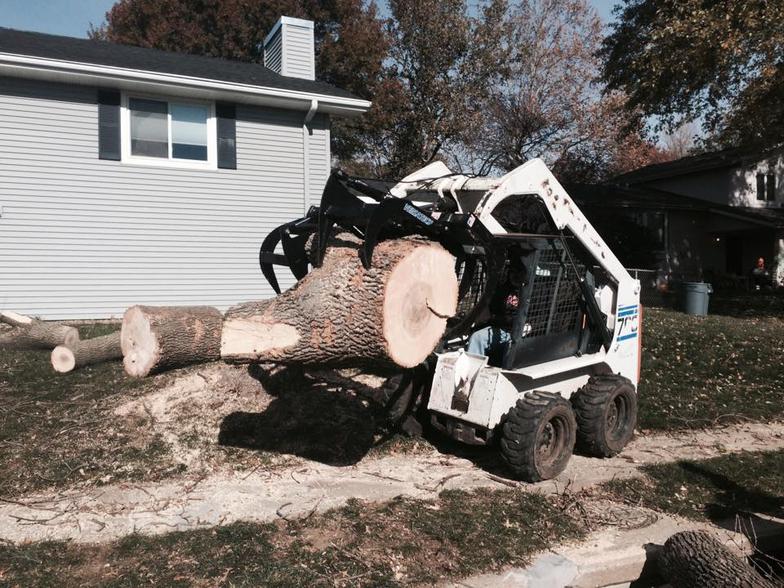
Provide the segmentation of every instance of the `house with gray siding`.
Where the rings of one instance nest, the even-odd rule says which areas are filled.
[[[212,305],[223,309],[236,302],[274,295],[258,269],[258,247],[266,234],[280,224],[303,215],[311,205],[317,204],[330,170],[330,118],[358,116],[371,104],[342,90],[316,80],[312,22],[282,17],[265,40],[264,65],[246,63],[0,28],[0,308],[48,319],[117,318],[131,305]],[[292,276],[280,275],[283,288],[293,284]]]
[[[604,186],[576,187],[573,194],[596,224],[608,226],[609,239],[618,238],[614,248],[627,266],[655,270],[674,281],[706,280],[718,287],[750,287],[749,276],[759,258],[764,258],[768,269],[777,283],[784,285],[784,147],[764,151],[732,149],[696,155],[669,162],[647,166],[615,178]]]

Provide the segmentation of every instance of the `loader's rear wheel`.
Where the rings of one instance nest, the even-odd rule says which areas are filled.
[[[572,454],[576,439],[577,426],[571,405],[558,394],[538,391],[526,394],[510,411],[503,426],[500,445],[503,459],[517,478],[530,482],[537,482],[555,477],[564,470]]]
[[[577,449],[586,454],[597,457],[611,457],[620,453],[633,436],[637,418],[637,394],[631,381],[619,375],[592,376],[586,385],[579,389],[571,398],[578,426],[577,435]]]

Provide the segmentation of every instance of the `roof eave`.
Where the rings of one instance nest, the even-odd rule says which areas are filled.
[[[372,102],[360,99],[267,87],[172,74],[28,56],[0,52],[0,75],[38,79],[97,86],[112,86],[120,89],[151,92],[166,92],[193,97],[228,100],[274,107],[308,111],[315,100],[318,104],[317,111],[340,116],[351,117],[360,115],[370,108]]]

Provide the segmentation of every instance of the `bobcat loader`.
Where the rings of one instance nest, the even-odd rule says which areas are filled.
[[[264,239],[260,253],[261,270],[274,289],[280,291],[273,264],[287,265],[298,280],[307,273],[309,264],[319,265],[330,232],[337,226],[363,238],[360,256],[364,267],[371,267],[374,247],[381,240],[414,234],[438,241],[455,256],[459,287],[457,314],[448,319],[446,333],[431,359],[394,380],[396,392],[390,400],[397,417],[423,398],[433,427],[460,442],[475,445],[498,445],[503,459],[517,478],[533,482],[555,477],[564,470],[575,448],[596,458],[617,455],[633,436],[636,421],[641,335],[640,282],[632,278],[543,162],[535,158],[500,178],[474,177],[452,173],[441,161],[424,167],[392,186],[335,172],[330,177],[320,203],[303,218],[281,226]],[[480,353],[465,351],[472,336],[480,333],[490,344]],[[306,252],[306,242],[315,234],[316,252]],[[283,255],[274,252],[282,245]]]

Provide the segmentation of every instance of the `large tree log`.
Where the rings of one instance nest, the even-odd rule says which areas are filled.
[[[59,323],[52,323],[40,321],[13,312],[3,311],[0,315],[0,320],[15,327],[11,332],[0,335],[0,348],[31,349],[52,349],[59,345],[73,345],[79,341],[79,334],[77,328]]]
[[[62,345],[55,347],[51,355],[51,362],[55,371],[62,373],[70,372],[76,368],[96,363],[123,358],[120,339],[120,330],[107,335],[78,341],[71,347]]]
[[[736,555],[714,537],[705,531],[683,531],[672,536],[667,540],[659,557],[658,564],[661,575],[675,588],[774,588],[775,584],[765,579],[748,563]]]
[[[437,243],[413,239],[386,240],[376,247],[371,268],[367,270],[361,265],[358,254],[358,244],[341,235],[328,248],[322,265],[308,274],[293,287],[274,299],[242,304],[228,309],[224,320],[220,355],[225,361],[237,363],[270,362],[284,364],[347,366],[394,364],[411,368],[423,361],[433,350],[444,333],[447,319],[456,309],[458,286],[453,257]]]
[[[220,359],[220,349],[222,318],[221,312],[212,307],[160,307],[134,306],[125,311],[121,332],[121,346],[124,359],[124,368],[129,375],[141,377],[164,370],[196,363],[201,363]]]

